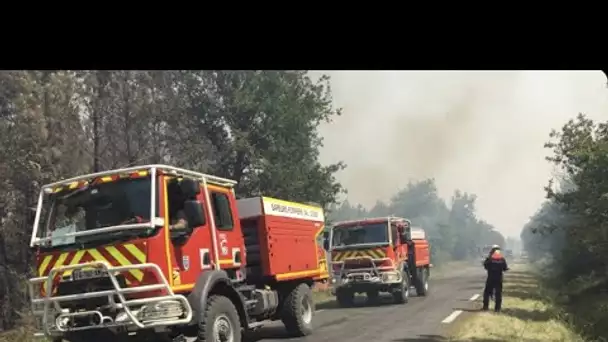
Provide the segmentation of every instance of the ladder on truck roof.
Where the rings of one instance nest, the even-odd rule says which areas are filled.
[[[204,182],[204,183],[232,188],[238,183],[233,180],[193,171],[168,165],[158,164],[151,164],[126,168],[109,170],[90,174],[83,175],[63,180],[42,186],[44,188],[52,188],[70,183],[117,174],[141,171],[148,171],[153,175],[155,175],[157,170],[172,175],[193,178]]]
[[[408,219],[400,217],[393,216],[391,215],[392,216],[387,216],[377,217],[358,219],[341,221],[333,223],[332,225],[335,226],[346,225],[344,224],[361,223],[375,221],[381,221],[386,220],[386,221],[391,223],[402,222],[408,222],[411,226],[411,221]]]

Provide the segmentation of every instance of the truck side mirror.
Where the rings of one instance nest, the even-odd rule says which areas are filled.
[[[184,203],[184,212],[188,222],[188,226],[190,231],[195,227],[205,225],[206,221],[201,202],[197,200],[186,200]]]
[[[192,179],[186,178],[184,178],[180,183],[180,189],[185,198],[194,198],[202,191],[198,182]]]
[[[329,234],[328,232],[324,232],[323,235],[323,247],[327,252],[329,249]]]

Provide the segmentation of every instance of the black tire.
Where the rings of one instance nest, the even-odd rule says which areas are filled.
[[[409,301],[410,283],[410,278],[409,273],[403,271],[402,276],[403,279],[400,288],[392,294],[393,296],[394,302],[397,304],[404,304],[408,302]]]
[[[418,296],[426,296],[428,292],[429,287],[428,284],[428,279],[427,270],[425,269],[418,269],[418,274],[416,286],[416,291]]]
[[[344,308],[353,306],[354,302],[354,293],[350,291],[346,290],[340,290],[336,291],[336,298],[339,306]]]
[[[370,303],[378,303],[379,301],[379,291],[375,290],[371,290],[366,292],[367,297],[367,301]]]
[[[295,287],[285,298],[282,306],[281,319],[286,328],[287,332],[291,335],[299,337],[310,335],[313,331],[313,327],[312,323],[314,315],[315,307],[310,287],[306,284],[302,283]]]
[[[240,322],[237,310],[232,302],[226,297],[218,295],[214,295],[209,298],[205,311],[201,316],[198,323],[198,338],[197,342],[211,342],[215,341],[215,336],[217,332],[221,327],[224,335],[232,334],[232,342],[241,342],[242,335]]]

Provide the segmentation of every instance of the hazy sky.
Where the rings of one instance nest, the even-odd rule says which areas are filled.
[[[455,188],[478,194],[477,205],[479,216],[493,225],[506,236],[518,236],[522,227],[535,212],[544,199],[543,187],[551,175],[552,167],[544,158],[550,151],[542,147],[552,128],[558,128],[581,111],[594,119],[608,120],[608,91],[604,74],[600,71],[481,72],[387,71],[324,71],[330,75],[336,106],[343,108],[343,115],[321,129],[325,144],[321,158],[324,163],[342,160],[349,166],[337,176],[347,188],[349,201],[371,207],[377,199],[386,200],[410,180],[435,177],[441,197],[449,200]]]

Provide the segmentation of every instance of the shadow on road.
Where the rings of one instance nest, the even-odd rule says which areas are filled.
[[[269,327],[263,327],[256,331],[246,334],[243,339],[243,342],[255,342],[266,339],[273,340],[278,340],[287,339],[291,337],[287,332],[283,326],[273,326]]]
[[[477,307],[473,307],[475,308],[467,307],[461,307],[453,308],[453,310],[459,310],[465,312],[470,312],[474,313],[477,312],[481,312],[482,310],[481,306]]]
[[[378,307],[385,306],[394,305],[391,295],[387,295],[381,294],[378,301],[369,302],[366,296],[355,296],[354,303],[351,307],[340,307],[336,300],[331,300],[319,303],[318,302],[315,306],[317,310],[347,309],[353,309],[367,307]],[[416,297],[415,293],[412,297]]]
[[[263,340],[282,340],[294,338],[294,336],[292,336],[288,333],[283,325],[279,324],[280,325],[268,326],[264,326],[255,331],[256,332],[251,332],[244,336],[243,342],[255,342]],[[315,326],[315,329],[317,329],[325,327],[342,323],[348,320],[344,317],[342,318],[338,318],[324,322],[323,324]],[[307,338],[310,338],[314,341],[314,334]]]
[[[459,290],[462,290],[460,291],[478,290],[480,291],[483,290],[485,283],[481,282],[482,283],[475,284],[465,288]]]
[[[463,340],[448,339],[442,336],[438,335],[419,335],[419,336],[411,338],[394,339],[392,342],[508,342],[507,340],[503,339],[478,338]]]

